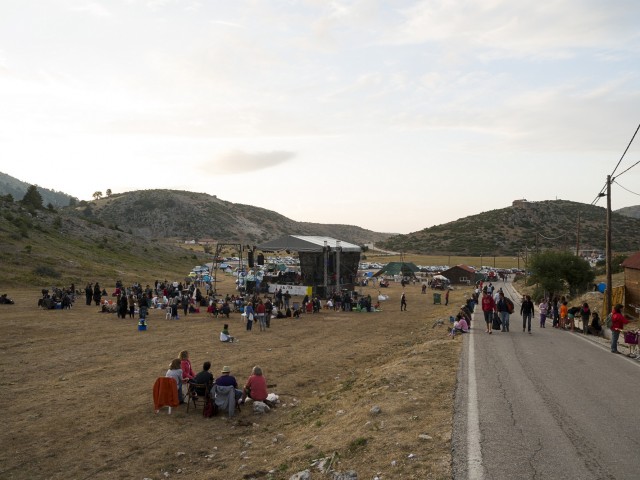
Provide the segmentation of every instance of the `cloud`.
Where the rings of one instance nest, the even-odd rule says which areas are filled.
[[[293,152],[283,151],[276,151],[256,153],[249,153],[238,150],[234,150],[222,154],[215,158],[212,163],[202,166],[208,171],[212,170],[216,173],[225,174],[229,174],[248,173],[273,167],[287,162],[293,159],[297,155]]]
[[[99,3],[90,1],[86,2],[83,1],[74,6],[70,7],[70,10],[76,12],[87,13],[93,16],[100,17],[111,17],[112,13],[103,5]]]

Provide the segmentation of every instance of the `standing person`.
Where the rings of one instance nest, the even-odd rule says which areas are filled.
[[[566,321],[568,317],[568,306],[566,301],[563,296],[563,300],[559,308],[559,324],[560,328],[564,330],[566,325]]]
[[[510,314],[508,309],[506,300],[503,292],[500,289],[499,294],[498,302],[496,302],[496,308],[500,317],[502,324],[502,332],[509,332],[509,320]]]
[[[244,306],[244,311],[243,313],[246,317],[246,331],[251,331],[254,319],[254,311],[252,306],[250,302],[249,301],[245,307]]]
[[[254,366],[250,375],[244,387],[242,397],[240,403],[244,403],[246,398],[248,397],[255,401],[259,401],[264,402],[267,398],[268,395],[267,390],[267,383],[261,368],[258,366]]]
[[[290,303],[291,295],[289,291],[288,290],[284,293],[283,297],[284,301],[284,308],[286,309],[290,308]]]
[[[531,334],[531,324],[532,318],[534,314],[534,304],[531,299],[530,295],[526,295],[524,301],[522,302],[520,311],[523,321],[523,333],[528,326],[528,333]]]
[[[100,288],[99,283],[94,284],[93,297],[93,302],[94,300],[96,306],[99,306],[102,294]]]
[[[548,310],[548,307],[547,300],[543,298],[540,303],[539,306],[540,322],[540,326],[541,328],[545,328],[545,324]]]
[[[85,288],[86,305],[90,306],[93,294],[93,289],[91,284],[89,283],[88,283]]]
[[[590,315],[591,317],[591,311],[589,306],[587,302],[584,302],[580,311],[581,321],[582,319],[582,324],[583,334],[587,334],[589,329],[588,330]]]
[[[260,331],[266,331],[266,308],[264,304],[262,299],[259,299],[258,303],[256,307],[257,320],[258,320]]]
[[[552,303],[552,308],[553,322],[552,324],[553,328],[558,328],[559,322],[559,308],[558,297],[554,297]]]
[[[400,307],[401,311],[406,311],[407,309],[407,305],[405,292],[402,292],[401,298],[401,302]]]
[[[187,316],[189,304],[189,296],[188,294],[184,294],[182,295],[181,304],[183,311],[184,316]]]
[[[490,293],[485,288],[481,301],[481,305],[486,325],[486,333],[492,334],[492,326],[493,314],[496,308],[494,300]]]
[[[265,319],[266,327],[270,329],[270,325],[271,317],[273,313],[273,305],[270,298],[267,298],[266,302],[265,303]]]
[[[447,290],[445,294],[445,306],[447,306],[449,302],[449,290],[447,287]]]
[[[128,297],[129,319],[130,318],[134,318],[135,314],[135,298],[133,294],[131,292]]]
[[[624,327],[625,324],[629,323],[622,313],[623,305],[617,304],[612,308],[611,319],[611,352],[618,354],[622,353],[618,351],[617,346],[620,333]]]

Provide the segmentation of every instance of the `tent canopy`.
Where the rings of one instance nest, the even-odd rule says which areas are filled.
[[[414,276],[419,269],[416,265],[410,262],[389,262],[384,268],[377,272],[373,276],[390,275]]]
[[[343,252],[361,252],[361,247],[357,245],[335,239],[331,237],[315,236],[288,235],[256,246],[260,251],[273,252],[279,251],[314,252],[322,252],[326,241],[331,250],[335,250],[337,246],[337,242],[340,242],[340,246]]]

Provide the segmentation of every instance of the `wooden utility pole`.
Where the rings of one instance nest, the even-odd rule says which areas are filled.
[[[580,229],[581,223],[580,212],[578,212],[577,223],[577,229],[576,252],[576,256],[580,256]]]
[[[607,314],[611,312],[612,306],[612,251],[611,240],[612,236],[611,227],[611,176],[607,175],[606,190],[607,204],[606,213],[606,253],[605,251],[606,279],[605,312]]]

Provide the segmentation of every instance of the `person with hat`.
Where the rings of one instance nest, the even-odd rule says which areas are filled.
[[[242,391],[238,388],[238,384],[235,377],[230,374],[231,370],[229,366],[223,366],[221,371],[221,375],[215,381],[215,386],[226,387],[233,387],[235,390],[235,394],[236,402],[240,400],[242,396]]]

